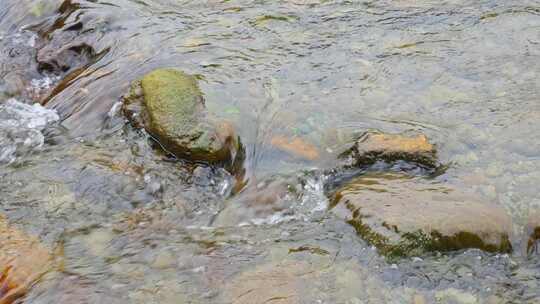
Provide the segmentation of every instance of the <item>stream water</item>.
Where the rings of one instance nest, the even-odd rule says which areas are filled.
[[[482,303],[540,303],[540,256],[524,254],[528,217],[540,208],[540,4],[537,0],[360,1],[322,0],[205,0],[0,0],[0,212],[20,229],[38,237],[48,248],[62,248],[62,265],[49,272],[28,293],[23,303]],[[513,218],[512,254],[491,254],[476,250],[431,254],[389,262],[358,236],[348,224],[326,212],[325,177],[309,170],[331,166],[332,159],[358,132],[373,129],[391,132],[415,131],[424,133],[437,145],[440,161],[450,166],[437,180],[474,192],[503,207]],[[279,211],[254,212],[234,205],[228,217],[216,223],[215,218],[230,202],[232,178],[225,170],[184,163],[161,154],[147,135],[129,126],[119,110],[119,102],[133,80],[158,67],[175,67],[198,76],[208,110],[234,123],[247,149],[246,167],[253,183],[302,176],[296,194],[281,198]],[[294,157],[270,147],[273,138],[299,136],[319,149],[317,157]]]

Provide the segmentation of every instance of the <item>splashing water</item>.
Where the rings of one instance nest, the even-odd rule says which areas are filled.
[[[0,163],[4,163],[10,164],[16,161],[18,157],[39,150],[43,147],[45,138],[42,131],[60,119],[56,111],[47,109],[38,104],[32,105],[25,104],[20,102],[15,99],[10,99],[0,105]]]

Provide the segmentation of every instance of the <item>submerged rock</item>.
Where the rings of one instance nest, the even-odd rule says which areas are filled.
[[[274,249],[271,254],[271,258],[261,263],[244,267],[240,266],[241,271],[237,274],[229,277],[219,288],[223,290],[221,303],[248,304],[261,304],[265,303],[280,304],[326,303],[410,303],[412,289],[400,287],[388,288],[378,275],[354,261],[336,261],[333,253],[320,255],[305,251],[299,252],[291,252],[286,250]]]
[[[508,238],[511,233],[511,219],[502,208],[482,201],[466,193],[419,178],[414,179],[403,174],[388,173],[384,174],[370,174],[356,178],[336,192],[331,208],[333,213],[343,218],[357,230],[358,234],[371,244],[377,247],[382,254],[393,257],[418,255],[426,251],[447,251],[471,248],[477,248],[491,252],[508,252],[512,249]]]
[[[361,166],[370,165],[378,161],[391,162],[401,160],[418,164],[429,168],[433,168],[437,166],[436,150],[434,145],[430,143],[425,135],[408,136],[399,134],[388,134],[370,131],[365,133],[357,140],[352,148],[341,155],[344,157],[348,157],[352,165],[357,166]]]
[[[318,149],[312,144],[298,137],[293,138],[289,138],[281,135],[275,135],[271,140],[271,145],[276,148],[292,155],[295,157],[306,160],[311,161],[317,160],[320,156]]]
[[[273,302],[277,303],[286,304],[302,303],[303,294],[310,279],[314,279],[313,271],[306,262],[301,261],[296,263],[288,263],[283,265],[277,264],[273,264],[260,266],[251,271],[239,275],[232,283],[228,284],[225,291],[228,302],[240,304],[244,303],[248,304]]]
[[[32,86],[33,79],[37,79],[42,77],[37,70],[37,63],[35,62],[36,52],[36,45],[40,39],[35,34],[29,31],[22,31],[14,34],[5,36],[0,38],[0,101],[15,97],[22,99],[30,99],[37,102],[40,100],[27,88]]]
[[[526,238],[527,238],[526,245],[526,251],[527,255],[536,254],[538,253],[538,243],[540,239],[540,212],[533,212],[528,216],[527,224],[525,228]]]
[[[39,64],[38,69],[42,71],[46,71],[50,73],[56,73],[60,74],[86,66],[95,61],[97,55],[94,49],[89,45],[85,43],[78,43],[72,42],[62,46],[51,44],[44,47],[37,52],[36,60]]]
[[[124,111],[135,126],[143,127],[162,145],[164,149],[178,157],[194,161],[203,161],[213,163],[233,163],[235,158],[241,156],[241,144],[239,139],[230,123],[211,118],[206,111],[202,92],[200,90],[196,78],[181,71],[173,69],[158,69],[146,75],[140,80],[133,84],[130,94],[124,98],[125,102]]]
[[[0,246],[1,250],[0,257],[0,304],[6,304],[13,303],[26,294],[31,286],[35,283],[47,272],[52,269],[52,258],[49,252],[36,238],[29,236],[22,232],[10,226],[5,218],[0,215]]]

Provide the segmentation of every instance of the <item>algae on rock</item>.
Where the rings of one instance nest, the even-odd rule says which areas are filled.
[[[368,242],[377,247],[382,254],[391,257],[418,255],[426,251],[447,251],[474,248],[492,252],[509,252],[511,248],[509,237],[511,233],[511,219],[501,207],[481,200],[470,194],[420,178],[414,178],[398,173],[379,173],[360,176],[337,191],[331,208],[333,213],[345,219]]]
[[[140,80],[133,82],[130,93],[124,97],[125,104],[124,111],[133,124],[138,127],[143,127],[161,144],[164,149],[177,157],[193,161],[200,161],[212,163],[221,163],[232,167],[237,159],[242,158],[243,149],[239,139],[230,123],[213,118],[206,111],[203,94],[198,85],[196,77],[175,69],[166,68],[155,70],[146,75]]]

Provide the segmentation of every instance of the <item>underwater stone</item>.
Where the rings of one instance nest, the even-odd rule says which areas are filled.
[[[399,134],[388,134],[371,131],[365,133],[357,139],[353,147],[341,155],[349,158],[354,166],[359,166],[370,165],[378,161],[382,161],[391,162],[401,160],[419,164],[429,168],[433,168],[437,166],[436,147],[430,143],[425,135],[408,136]]]
[[[314,145],[307,141],[303,139],[298,137],[290,138],[280,135],[275,135],[271,140],[271,145],[276,148],[283,151],[288,153],[298,158],[311,161],[317,160],[320,156],[318,149]]]
[[[508,237],[511,233],[511,219],[502,208],[484,201],[470,194],[421,178],[412,178],[406,175],[397,173],[373,173],[356,178],[335,193],[331,207],[333,213],[344,219],[355,228],[358,234],[368,242],[377,247],[382,254],[390,257],[413,256],[429,251],[448,251],[472,248],[477,248],[491,252],[509,252],[512,248]]]

